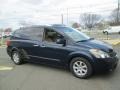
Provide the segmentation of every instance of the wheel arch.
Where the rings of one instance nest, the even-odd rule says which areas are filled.
[[[12,54],[12,52],[15,51],[19,51],[19,49],[15,47],[13,47],[10,52],[11,52],[11,56]]]
[[[20,49],[16,47],[13,47],[11,50],[11,56],[13,51],[17,51],[22,55],[22,59],[23,58],[29,59],[29,58],[25,50],[24,49]]]
[[[68,59],[67,64],[68,62],[68,68],[70,64],[70,62],[71,62],[73,58],[80,57],[86,59],[91,65],[94,70],[94,63],[93,65],[94,61],[93,58],[90,54],[86,53],[73,53],[75,54],[71,54]]]

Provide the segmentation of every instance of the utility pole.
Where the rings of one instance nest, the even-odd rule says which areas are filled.
[[[118,12],[120,8],[120,0],[118,0]]]
[[[118,0],[118,11],[120,14],[119,10],[120,12],[120,0]]]
[[[63,25],[63,14],[61,14],[61,22]]]
[[[119,13],[120,7],[120,0],[118,0],[118,4],[117,13],[117,23],[119,23],[120,19],[119,21],[120,17],[120,11]]]
[[[67,7],[67,26],[69,22],[68,17],[68,11],[69,9]]]

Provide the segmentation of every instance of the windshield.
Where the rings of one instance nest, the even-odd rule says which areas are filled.
[[[55,29],[58,29],[63,32],[67,35],[72,39],[77,42],[81,41],[85,41],[90,39],[90,37],[89,37],[85,34],[75,29],[67,27],[55,27]]]

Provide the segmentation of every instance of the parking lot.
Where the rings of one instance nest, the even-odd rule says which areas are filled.
[[[99,31],[95,31],[83,32],[85,33],[89,36],[100,40],[104,40],[113,39],[113,40],[118,39],[120,40],[120,34],[116,33],[108,34],[103,34],[102,29],[101,31],[97,30]]]
[[[6,49],[1,47],[0,50],[0,66],[9,67],[14,68],[10,70],[4,69],[6,70],[0,70],[0,90],[120,90],[120,63],[117,68],[114,72],[112,72],[104,74],[95,75],[90,78],[85,80],[83,79],[79,79],[75,77],[68,71],[63,69],[51,67],[49,66],[37,64],[28,63],[18,66],[13,64],[12,62],[6,53]],[[118,54],[119,59],[120,57],[120,46],[118,45],[119,46],[114,46],[115,49]]]

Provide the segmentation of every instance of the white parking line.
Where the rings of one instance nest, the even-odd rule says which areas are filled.
[[[0,66],[0,71],[7,70],[12,70],[14,68],[12,67],[4,66]]]
[[[6,46],[0,46],[0,48],[6,48]]]

